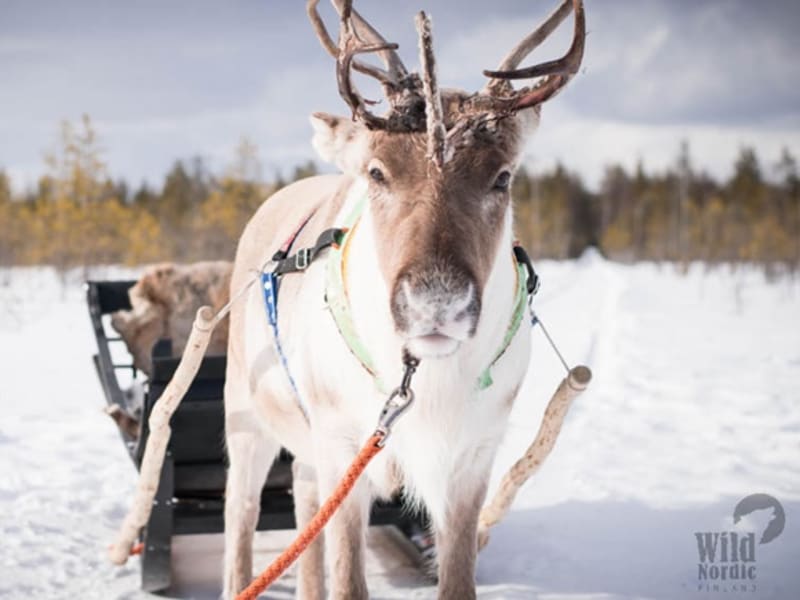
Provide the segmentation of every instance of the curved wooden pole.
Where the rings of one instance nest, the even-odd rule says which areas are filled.
[[[583,365],[572,368],[560,384],[547,405],[540,427],[534,440],[525,453],[509,470],[503,478],[499,487],[493,498],[482,510],[479,517],[478,536],[478,548],[482,549],[489,541],[489,529],[504,517],[514,500],[520,488],[540,467],[551,451],[560,432],[566,414],[573,400],[586,389],[592,377],[591,370]]]
[[[182,357],[173,377],[155,404],[148,421],[149,433],[141,465],[138,483],[133,503],[126,516],[114,542],[109,549],[110,560],[120,566],[126,562],[142,527],[147,523],[150,515],[171,433],[170,420],[196,375],[209,343],[212,331],[221,318],[220,314],[214,315],[211,307],[203,306],[198,311]]]

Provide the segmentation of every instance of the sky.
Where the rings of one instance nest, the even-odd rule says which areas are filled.
[[[337,93],[333,60],[322,50],[307,20],[303,0],[220,0],[56,1],[0,0],[0,168],[10,174],[16,189],[31,187],[45,170],[44,155],[57,147],[60,122],[91,115],[111,174],[137,187],[144,180],[157,187],[175,160],[201,156],[213,173],[222,173],[234,160],[236,146],[244,136],[257,145],[266,178],[314,157],[308,115],[315,110],[346,114],[346,106]],[[640,161],[650,171],[663,170],[674,162],[682,139],[688,140],[694,166],[725,179],[742,145],[756,148],[768,176],[783,147],[800,154],[800,3],[795,0],[585,0],[588,34],[583,69],[562,94],[544,106],[541,127],[527,147],[523,163],[533,171],[545,170],[558,161],[581,174],[590,187],[597,188],[608,163],[620,163],[631,169]],[[398,42],[405,65],[414,70],[418,64],[414,14],[422,8],[432,15],[440,84],[473,91],[484,86],[483,69],[496,67],[503,55],[557,4],[541,0],[426,0],[385,2],[356,0],[355,5],[389,40]],[[528,64],[558,57],[568,48],[572,25],[567,24],[529,58]],[[335,27],[332,9],[325,5],[322,12]]]

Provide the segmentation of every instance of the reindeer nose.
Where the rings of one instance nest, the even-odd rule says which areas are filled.
[[[480,313],[480,297],[474,277],[465,271],[452,267],[434,266],[422,269],[408,269],[397,278],[393,291],[391,309],[397,331],[404,337],[411,338],[430,336],[444,336],[460,342],[474,335]]]

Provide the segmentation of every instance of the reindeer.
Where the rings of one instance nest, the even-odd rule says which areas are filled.
[[[329,598],[368,598],[364,566],[365,531],[372,499],[389,497],[400,488],[430,514],[437,549],[439,598],[475,599],[476,526],[495,454],[529,361],[529,335],[511,328],[520,276],[513,254],[511,184],[525,141],[538,124],[541,104],[556,95],[579,69],[583,53],[585,29],[582,0],[567,0],[510,52],[479,94],[437,87],[429,18],[419,15],[422,74],[410,73],[387,41],[345,0],[333,0],[340,18],[338,45],[329,35],[317,10],[318,0],[308,0],[308,15],[323,47],[335,58],[339,91],[352,112],[352,119],[318,112],[312,116],[313,145],[323,159],[335,163],[343,173],[307,178],[279,191],[261,206],[244,230],[236,255],[231,291],[241,290],[258,266],[267,263],[282,241],[295,237],[297,247],[312,245],[320,230],[345,224],[350,226],[335,261],[315,260],[303,273],[283,276],[278,304],[284,366],[271,336],[261,291],[254,288],[231,312],[225,399],[227,448],[230,462],[225,507],[224,598],[232,598],[251,581],[253,535],[259,514],[261,488],[281,445],[294,453],[294,490],[298,528],[304,526],[337,483],[363,441],[370,435],[383,402],[386,382],[400,381],[404,352],[421,360],[414,384],[417,401],[331,521],[324,535],[324,551],[330,559]],[[564,57],[521,70],[517,65],[574,10],[573,44]],[[316,599],[324,595],[323,541],[316,541],[300,560],[297,597]],[[383,117],[373,113],[351,79],[355,70],[378,80],[389,103]],[[508,80],[540,77],[535,86],[514,90]],[[351,333],[344,334],[335,314],[343,302]],[[356,58],[363,53],[378,53],[383,68]],[[332,273],[340,275],[342,290],[331,290]],[[476,383],[490,370],[490,385]]]

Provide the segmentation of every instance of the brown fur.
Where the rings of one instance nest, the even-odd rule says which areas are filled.
[[[181,356],[191,330],[195,315],[200,306],[210,305],[215,312],[229,300],[229,285],[233,264],[228,262],[219,261],[180,265],[165,263],[148,267],[139,280],[128,292],[132,309],[119,311],[112,314],[111,325],[122,337],[134,359],[134,365],[148,375],[152,374],[152,348],[159,339],[167,338],[172,341],[173,355]],[[224,354],[227,346],[228,332],[227,317],[215,330],[209,343],[208,354]]]
[[[426,134],[396,134],[381,132],[372,132],[370,148],[373,159],[364,168],[378,164],[385,178],[384,182],[370,182],[370,193],[377,231],[386,233],[377,237],[377,250],[386,282],[395,296],[401,283],[406,280],[412,288],[425,287],[433,280],[441,281],[444,274],[454,290],[472,284],[480,299],[495,258],[502,230],[502,221],[510,200],[510,191],[493,190],[496,177],[504,170],[513,171],[518,150],[519,126],[515,119],[485,120],[475,121],[469,128],[451,130],[450,137],[455,152],[439,171],[426,155]],[[403,327],[404,315],[398,306],[393,305],[393,313],[399,328]],[[480,305],[471,309],[479,315]]]

